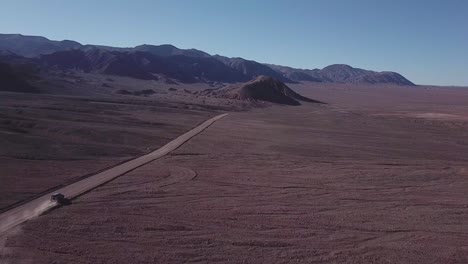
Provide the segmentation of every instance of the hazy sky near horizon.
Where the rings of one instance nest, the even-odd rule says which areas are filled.
[[[322,68],[330,64],[343,63],[356,67],[381,71],[388,70],[398,72],[417,84],[456,85],[468,86],[468,0],[303,0],[236,0],[169,0],[165,1],[149,0],[80,1],[64,0],[2,0],[0,14],[0,33],[20,33],[26,35],[39,35],[55,40],[72,39],[84,44],[97,44],[126,47],[144,44],[172,44],[180,48],[196,48],[212,54],[237,57],[300,68]]]

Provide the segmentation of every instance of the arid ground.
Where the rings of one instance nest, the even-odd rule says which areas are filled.
[[[111,93],[120,87],[99,88],[82,84],[76,87],[67,84],[64,89],[42,94],[0,93],[0,167],[2,171],[0,189],[0,211],[5,210],[11,205],[34,196],[39,193],[115,164],[146,153],[159,147],[224,109],[230,109],[229,105],[224,108],[211,105],[195,98],[186,103],[187,92],[169,91],[170,86],[159,90],[157,100],[147,97],[117,95]],[[139,82],[128,78],[119,78],[119,83],[123,88],[134,87]],[[93,82],[92,77],[87,76],[87,82]],[[73,94],[73,97],[59,93]],[[125,81],[132,82],[125,86]],[[177,100],[171,98],[176,96]]]
[[[326,106],[306,102],[301,106],[273,106],[239,111],[201,102],[203,98],[193,99],[194,109],[176,108],[193,98],[180,96],[183,103],[170,106],[155,97],[137,100],[138,104],[98,102],[62,97],[41,99],[62,110],[46,109],[33,97],[8,94],[12,99],[1,105],[3,115],[27,132],[16,131],[2,132],[2,142],[13,142],[10,148],[2,147],[2,164],[9,187],[2,186],[2,206],[73,178],[156,148],[211,116],[221,112],[231,113],[169,155],[122,176],[74,200],[72,205],[60,207],[22,225],[1,240],[1,261],[8,263],[355,263],[468,263],[468,90],[464,88],[360,86],[307,84],[290,86],[296,91],[311,98],[330,103]],[[38,145],[28,143],[31,133]],[[25,187],[17,175],[24,177]],[[29,160],[27,153],[36,153]]]

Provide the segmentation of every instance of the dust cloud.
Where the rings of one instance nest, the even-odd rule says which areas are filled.
[[[8,235],[9,230],[25,221],[38,216],[56,205],[56,202],[45,200],[33,209],[28,208],[27,204],[24,205],[11,210],[4,213],[4,217],[0,216],[0,236]],[[22,211],[21,207],[26,207]]]

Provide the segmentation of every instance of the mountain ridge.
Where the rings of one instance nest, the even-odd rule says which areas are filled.
[[[50,60],[54,60],[54,56],[48,56],[55,54],[55,60],[60,56],[71,56],[68,60],[72,60],[73,56],[78,56],[79,52],[69,52],[74,50],[78,50],[86,52],[90,51],[101,50],[115,59],[108,61],[109,70],[83,65],[75,65],[78,69],[86,71],[95,71],[107,74],[114,74],[143,79],[157,79],[156,74],[162,74],[183,82],[208,82],[212,81],[233,83],[246,81],[253,78],[264,75],[269,76],[287,83],[310,82],[352,83],[359,84],[391,84],[412,86],[414,84],[399,73],[387,71],[379,72],[355,68],[345,64],[334,64],[321,69],[299,69],[291,67],[257,62],[238,57],[231,58],[219,55],[211,55],[203,51],[195,49],[180,49],[170,44],[158,45],[145,44],[132,47],[116,47],[97,45],[83,44],[70,40],[54,41],[41,36],[27,36],[19,34],[0,34],[0,49],[32,60],[48,67],[52,67]],[[55,68],[60,69],[61,63],[56,63]],[[139,54],[139,60],[136,60],[135,54]],[[90,61],[81,63],[93,63],[89,57]],[[74,67],[64,67],[69,70]],[[146,56],[140,56],[143,52]],[[144,64],[149,62],[150,66]]]
[[[278,65],[268,64],[271,67],[290,79],[297,82],[306,81],[310,81],[330,83],[343,83],[366,84],[374,84],[391,83],[399,85],[404,85],[413,86],[416,85],[400,74],[392,71],[382,71],[380,72],[355,68],[346,64],[333,64],[320,69],[315,69],[311,70],[307,69],[298,69],[290,67]]]

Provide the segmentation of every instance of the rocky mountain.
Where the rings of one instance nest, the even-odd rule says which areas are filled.
[[[74,49],[80,48],[82,45],[77,42],[69,40],[57,41],[50,40],[44,37],[38,36],[26,36],[19,34],[0,34],[0,50],[7,50],[19,55],[26,57],[35,57],[44,54],[48,54],[63,50]]]
[[[223,63],[229,67],[234,69],[242,73],[250,79],[263,75],[272,77],[280,80],[284,82],[292,82],[290,79],[284,76],[280,73],[271,68],[266,65],[253,61],[240,58],[230,58],[218,55],[212,56]]]
[[[96,48],[108,51],[127,52],[132,52],[136,51],[147,52],[157,56],[166,57],[179,55],[193,57],[202,57],[207,58],[212,56],[200,50],[192,49],[180,49],[172,45],[167,44],[159,45],[149,45],[145,44],[134,47],[126,48],[116,47],[97,45],[85,45],[80,48],[82,50],[91,50]]]
[[[313,70],[298,69],[290,67],[277,65],[269,64],[264,64],[266,65],[285,77],[293,81],[298,82],[308,81],[309,82],[322,82],[322,80],[318,77],[316,72],[320,70],[317,69]]]
[[[0,34],[0,57],[18,56],[13,60],[31,62],[47,69],[60,70],[76,70],[118,75],[142,79],[157,79],[161,76],[179,81],[188,83],[199,82],[226,82],[231,83],[244,82],[262,75],[269,76],[287,83],[302,82],[322,82],[343,83],[376,84],[384,83],[402,85],[415,85],[397,72],[378,72],[361,69],[342,64],[331,65],[320,70],[295,69],[290,67],[260,63],[242,58],[230,58],[218,55],[212,56],[202,51],[194,49],[180,49],[171,45],[142,45],[134,47],[124,48],[94,45],[82,45],[77,42],[68,40],[60,41],[54,41],[40,36],[26,36],[18,34]]]
[[[148,52],[154,55],[165,57],[172,56],[181,55],[191,57],[195,57],[208,58],[212,56],[209,54],[199,50],[193,49],[180,49],[172,45],[164,44],[166,45],[150,45],[144,44],[146,45],[142,45],[134,47],[133,50],[136,51]]]
[[[248,80],[248,78],[239,72],[210,57],[193,57],[181,55],[168,56],[164,57],[154,55],[148,52],[134,51],[127,52],[111,51],[95,48],[95,49],[62,51],[47,55],[42,55],[38,60],[40,65],[48,69],[56,70],[58,69],[75,70],[131,77],[141,79],[157,79],[162,76],[187,83],[212,81],[225,82],[235,82]]]
[[[201,92],[202,95],[223,98],[257,102],[258,101],[268,102],[287,105],[299,105],[303,102],[321,103],[321,102],[305,97],[295,92],[282,82],[281,81],[268,76],[260,76],[252,80],[242,84],[233,85],[218,89],[211,89]]]
[[[42,67],[49,70],[74,70],[89,73],[91,72],[130,77],[140,79],[158,79],[149,72],[142,68],[141,62],[138,57],[128,53],[107,51],[105,50],[94,48],[96,49],[89,49],[85,51],[81,50],[72,50],[62,51],[47,55],[40,56],[37,60]]]
[[[414,85],[413,83],[398,73],[386,71],[382,72],[378,72],[356,68],[343,64],[334,64],[321,69],[306,70],[302,69],[294,69],[294,68],[276,65],[267,65],[270,67],[280,73],[284,76],[294,81],[300,82],[305,81],[318,82],[341,83],[372,84],[380,84],[385,83],[401,85]]]

